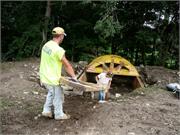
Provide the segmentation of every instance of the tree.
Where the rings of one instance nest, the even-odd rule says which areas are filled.
[[[178,57],[179,27],[178,23],[179,17],[179,2],[175,1],[170,2],[166,1],[107,1],[80,1],[76,2],[62,1],[49,1],[39,2],[2,1],[2,60],[17,60],[22,58],[35,56],[39,57],[42,45],[48,40],[52,38],[51,31],[53,27],[58,26],[63,27],[67,35],[62,45],[62,46],[66,51],[66,55],[73,61],[85,60],[90,61],[99,55],[110,54],[116,54],[124,57],[136,65],[144,64],[145,65],[162,65],[171,68],[178,68]]]
[[[51,4],[50,0],[47,0],[47,2],[45,14],[43,27],[42,32],[42,41],[39,48],[38,55],[40,55],[41,51],[41,49],[44,43],[48,41],[47,40],[48,27],[50,19],[51,11]]]

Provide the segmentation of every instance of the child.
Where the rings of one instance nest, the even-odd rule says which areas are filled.
[[[112,78],[113,75],[111,71],[106,72],[108,73],[104,72],[103,72],[96,76],[96,80],[98,85],[100,85],[101,89],[99,92],[99,103],[103,103],[107,101],[105,101],[106,93],[107,93],[109,89],[111,84]]]

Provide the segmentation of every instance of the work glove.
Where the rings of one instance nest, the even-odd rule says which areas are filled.
[[[68,80],[70,80],[74,82],[79,82],[76,77],[72,77]]]

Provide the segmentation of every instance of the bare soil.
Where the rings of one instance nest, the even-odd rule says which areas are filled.
[[[172,92],[166,90],[163,86],[170,82],[178,82],[178,76],[177,71],[167,69],[160,67],[147,67],[146,72],[151,76],[156,77],[156,85],[149,85],[145,88],[138,89],[131,92],[127,92],[123,93],[121,87],[116,87],[116,91],[121,94],[119,98],[114,97],[104,104],[99,104],[97,100],[93,100],[89,97],[74,95],[65,95],[64,111],[71,115],[71,119],[58,121],[42,117],[41,114],[46,95],[46,90],[40,87],[38,83],[30,81],[29,77],[36,71],[38,71],[39,63],[39,59],[28,59],[28,60],[17,62],[7,62],[1,64],[1,77],[0,97],[1,131],[3,135],[15,134],[32,135],[36,134],[45,135],[56,135],[54,134],[63,135],[180,135],[180,100],[177,99]]]

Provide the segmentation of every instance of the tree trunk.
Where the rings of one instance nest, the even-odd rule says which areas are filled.
[[[100,47],[96,46],[96,58],[99,54],[99,48]]]
[[[139,65],[138,58],[138,47],[136,47],[135,52],[135,65]]]
[[[131,56],[130,56],[133,63],[134,63],[134,47],[132,47],[131,50]]]
[[[44,39],[46,43],[47,39],[47,36],[48,26],[50,18],[51,10],[51,5],[50,0],[48,0],[47,3],[45,17],[45,22],[44,29],[44,33],[45,37],[44,35],[45,39]]]
[[[71,61],[74,62],[74,43],[73,41],[72,48],[72,52],[71,57]]]
[[[160,60],[160,65],[164,67],[166,66],[166,61],[168,57],[168,45],[167,47],[168,42],[166,40],[165,38],[161,46],[160,51],[160,58],[159,62]]]
[[[51,12],[51,1],[49,0],[47,0],[46,10],[45,15],[45,19],[44,26],[42,32],[42,39],[38,53],[39,56],[41,52],[41,49],[44,43],[47,42],[47,38],[48,26],[50,18]]]
[[[156,44],[155,40],[156,40],[154,37],[153,42],[153,46],[152,50],[151,59],[150,65],[154,65],[156,60],[155,59],[155,55],[156,47],[155,49]]]
[[[144,46],[141,50],[142,60],[142,64],[145,65],[145,50]]]

